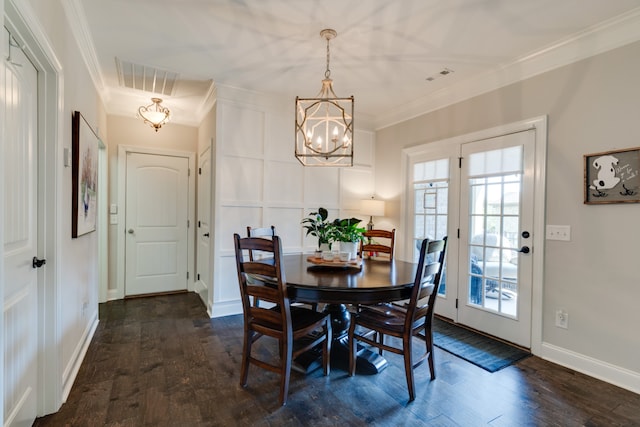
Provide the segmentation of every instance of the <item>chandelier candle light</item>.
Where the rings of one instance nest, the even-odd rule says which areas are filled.
[[[342,98],[337,97],[333,89],[330,68],[330,56],[329,41],[337,36],[337,32],[332,29],[324,29],[319,33],[327,42],[326,66],[325,77],[322,81],[322,87],[316,98],[304,98],[296,97],[296,113],[295,130],[296,134],[295,149],[295,157],[305,166],[353,166],[353,121],[354,97]]]
[[[162,103],[162,99],[158,98],[151,98],[152,104],[145,106],[139,107],[138,112],[139,116],[143,118],[144,122],[148,124],[155,129],[156,133],[162,126],[162,125],[168,122],[170,117],[170,110],[164,106],[160,105]]]

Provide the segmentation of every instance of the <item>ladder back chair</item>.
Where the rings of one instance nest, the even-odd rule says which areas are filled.
[[[297,306],[292,307],[288,297],[284,271],[281,265],[282,252],[280,237],[274,236],[270,239],[252,237],[242,238],[236,233],[234,237],[235,255],[243,308],[244,324],[243,348],[240,383],[243,388],[247,386],[248,373],[250,363],[281,375],[279,399],[281,405],[286,405],[292,362],[294,357],[317,346],[322,344],[324,375],[330,374],[331,322],[329,315]],[[279,362],[258,357],[252,354],[253,343],[265,336],[274,338],[278,343]],[[271,258],[258,261],[251,261],[247,254],[254,249],[272,254]],[[260,307],[251,301],[258,299],[272,304],[272,308]]]
[[[385,350],[404,356],[404,364],[410,401],[415,400],[415,389],[413,369],[419,365],[427,358],[430,370],[431,380],[435,380],[435,373],[433,355],[433,343],[432,324],[435,304],[441,277],[444,266],[447,243],[447,236],[440,240],[434,240],[424,239],[421,246],[417,270],[411,296],[407,304],[401,307],[388,303],[373,305],[361,305],[360,310],[352,319],[349,331],[349,346],[350,354],[349,373],[351,377],[355,374],[356,360],[357,340],[378,348],[380,354]],[[426,351],[418,360],[414,362],[412,352],[412,344],[414,336],[425,339]],[[402,348],[385,344],[384,339],[385,334],[402,340]],[[424,336],[418,334],[424,330]]]
[[[366,253],[383,253],[388,254],[390,262],[394,257],[395,229],[391,230],[392,231],[377,229],[372,229],[363,233],[364,238],[360,242],[360,253],[363,259]],[[381,238],[386,240],[383,242],[378,242],[372,239],[376,238]]]
[[[250,226],[247,226],[247,237],[256,237],[271,238],[276,235],[275,227],[273,225],[269,227],[258,227],[254,228]],[[253,251],[249,251],[249,258],[252,262],[254,259],[254,255]]]

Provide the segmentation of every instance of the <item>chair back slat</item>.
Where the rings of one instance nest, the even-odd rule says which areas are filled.
[[[364,254],[368,252],[379,253],[385,253],[389,255],[389,259],[393,261],[395,238],[395,229],[388,231],[389,230],[372,229],[363,233],[363,239],[360,243],[360,254],[364,259]],[[371,241],[376,238],[380,238],[387,239],[388,245],[379,242]]]
[[[272,237],[276,235],[275,227],[273,225],[269,227],[259,227],[255,228],[247,225],[247,237],[259,237],[271,239]],[[249,253],[249,260],[253,261],[256,255],[265,256],[265,254],[258,251],[254,252],[254,250],[250,248]]]
[[[412,325],[416,322],[429,321],[433,315],[433,311],[444,267],[447,243],[447,236],[440,240],[431,240],[427,239],[423,240],[421,247],[417,270],[411,297],[407,307],[407,315],[405,321],[407,324]]]

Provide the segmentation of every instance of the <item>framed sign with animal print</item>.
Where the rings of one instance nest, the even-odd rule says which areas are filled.
[[[584,204],[629,203],[640,203],[640,147],[584,155]]]

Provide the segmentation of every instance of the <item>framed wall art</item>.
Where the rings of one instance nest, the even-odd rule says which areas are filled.
[[[635,203],[640,202],[640,147],[584,155],[584,204]]]
[[[76,238],[85,234],[95,231],[97,214],[97,190],[99,137],[79,111],[74,111],[72,115],[72,237]]]

